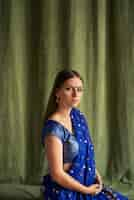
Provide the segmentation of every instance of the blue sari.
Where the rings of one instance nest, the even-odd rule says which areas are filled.
[[[95,183],[96,183],[96,178],[94,154],[94,147],[92,141],[90,137],[89,130],[86,120],[83,114],[78,109],[74,108],[72,108],[70,115],[72,122],[73,127],[75,134],[76,139],[79,144],[79,153],[74,159],[71,167],[67,172],[67,173],[79,182],[84,185],[89,186]],[[110,188],[108,188],[104,187],[101,192],[95,195],[85,194],[65,188],[54,181],[52,179],[49,173],[47,175],[43,177],[43,181],[42,182],[44,199],[47,200],[66,200],[70,199],[71,200],[128,200],[128,198],[119,193],[114,191]],[[43,130],[42,135],[42,140],[44,140],[45,133]],[[68,130],[68,134],[72,134],[69,132]]]

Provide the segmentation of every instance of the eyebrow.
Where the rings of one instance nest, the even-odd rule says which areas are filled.
[[[69,85],[65,85],[65,87],[74,87],[72,88],[78,87],[82,87],[83,89],[83,86],[82,85],[76,86]]]

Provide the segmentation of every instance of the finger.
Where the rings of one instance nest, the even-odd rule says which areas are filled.
[[[99,184],[95,184],[96,187],[99,187]]]
[[[99,189],[100,187],[100,185],[97,185],[96,188]]]
[[[96,190],[95,195],[99,194],[101,191],[100,190]]]

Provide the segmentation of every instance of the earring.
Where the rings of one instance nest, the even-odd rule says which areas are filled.
[[[59,103],[60,99],[60,97],[56,96],[56,103]]]

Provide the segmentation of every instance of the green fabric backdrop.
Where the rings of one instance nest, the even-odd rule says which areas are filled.
[[[87,117],[91,133],[95,146],[97,167],[104,178],[108,177],[110,181],[116,180],[133,185],[134,175],[134,122],[134,27],[134,2],[131,0],[82,0],[40,0],[36,1],[32,0],[1,0],[0,3],[0,182],[34,184],[40,182],[40,178],[43,173],[44,159],[44,155],[41,144],[41,134],[42,118],[55,75],[60,69],[67,68],[75,69],[79,71],[83,77],[85,82],[85,89],[83,98],[80,107]]]

